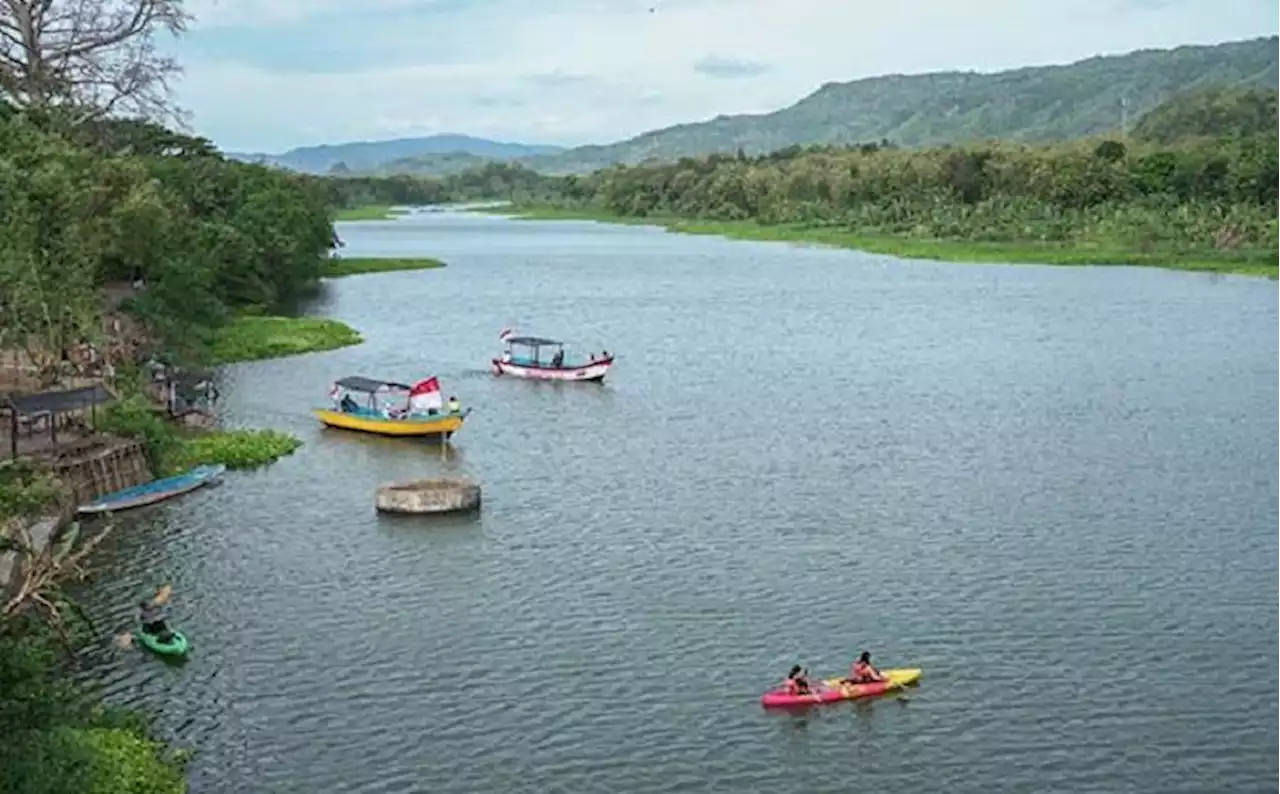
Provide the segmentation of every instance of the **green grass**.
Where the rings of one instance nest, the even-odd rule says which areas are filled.
[[[334,221],[369,221],[394,219],[402,213],[393,209],[392,205],[365,205],[356,207],[336,209]]]
[[[988,242],[925,239],[864,234],[840,228],[796,225],[766,225],[748,221],[700,221],[677,218],[648,217],[644,218],[620,217],[596,210],[580,210],[541,206],[510,207],[484,209],[488,214],[505,215],[521,220],[585,220],[632,225],[658,226],[677,233],[713,235],[736,239],[818,245],[852,249],[907,258],[956,262],[1067,265],[1126,265],[1158,267],[1168,269],[1257,276],[1277,279],[1278,261],[1277,251],[1207,252],[1139,251],[1118,247],[1022,242]]]
[[[363,341],[359,333],[345,324],[328,318],[306,317],[242,316],[217,331],[211,352],[216,363],[226,363],[259,360],[334,349],[357,344]]]
[[[445,267],[445,263],[439,260],[425,257],[417,258],[349,258],[341,257],[328,260],[324,272],[325,277],[338,277],[362,274],[432,269]]]

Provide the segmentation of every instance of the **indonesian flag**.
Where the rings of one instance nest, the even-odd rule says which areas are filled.
[[[504,328],[500,333],[499,337],[500,341],[504,341],[515,333],[513,328]]]
[[[409,402],[411,411],[418,413],[424,413],[431,409],[439,410],[444,406],[437,377],[432,377],[415,384],[410,391]]]
[[[329,396],[332,401],[337,401],[341,393],[341,390],[337,383],[335,382],[329,391]]]

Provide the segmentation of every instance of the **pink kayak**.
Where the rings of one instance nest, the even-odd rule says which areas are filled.
[[[848,684],[836,679],[825,680],[809,695],[794,695],[779,689],[775,689],[765,693],[761,698],[762,705],[766,707],[790,707],[829,703],[879,695],[917,682],[923,673],[919,668],[882,670],[881,673],[886,677],[885,681],[861,684]]]

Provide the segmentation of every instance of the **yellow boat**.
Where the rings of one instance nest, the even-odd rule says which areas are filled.
[[[352,375],[336,381],[329,394],[335,405],[329,409],[314,409],[313,414],[326,426],[387,436],[425,438],[447,440],[460,429],[470,411],[462,409],[452,396],[447,407],[441,399],[438,379],[434,377],[421,381],[413,386]],[[352,395],[360,395],[366,398],[363,406]]]
[[[883,691],[889,691],[893,689],[917,684],[922,675],[922,668],[897,668],[895,669],[887,669],[880,671],[886,682],[890,682],[893,686],[885,687]],[[835,687],[848,690],[850,694],[855,694],[859,695],[868,688],[868,684],[848,684],[842,679],[825,679],[823,683],[830,687]]]

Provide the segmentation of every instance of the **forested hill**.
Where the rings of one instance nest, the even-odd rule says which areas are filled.
[[[748,154],[760,154],[796,145],[856,143],[886,139],[903,146],[925,146],[981,139],[996,139],[1046,142],[1086,136],[1120,128],[1124,112],[1131,121],[1175,94],[1207,87],[1277,87],[1280,83],[1276,36],[1210,46],[1189,46],[1092,58],[1067,65],[1024,68],[995,73],[946,72],[918,75],[892,75],[826,85],[794,105],[769,114],[731,116],[649,132],[632,139],[608,145],[580,147],[553,155],[522,158],[521,163],[547,173],[579,173],[620,163],[633,164],[652,159],[668,161],[742,149]]]
[[[462,135],[442,134],[425,137],[375,141],[361,141],[296,148],[280,154],[243,153],[231,152],[226,155],[232,159],[266,164],[310,174],[386,171],[384,166],[394,161],[403,167],[393,168],[389,172],[432,171],[414,162],[418,157],[428,161],[438,158],[461,160],[468,165],[489,160],[504,161],[525,157],[558,153],[563,147],[503,142]]]

